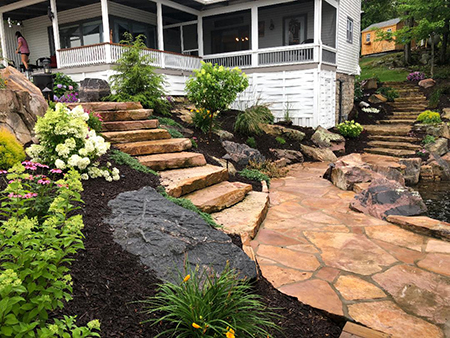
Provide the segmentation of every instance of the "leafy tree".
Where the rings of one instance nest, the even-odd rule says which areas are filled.
[[[398,12],[395,0],[362,0],[362,8],[363,12],[361,25],[362,29],[364,29],[373,24],[376,23],[389,20],[398,17]]]

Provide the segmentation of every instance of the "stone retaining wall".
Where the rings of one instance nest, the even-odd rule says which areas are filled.
[[[336,73],[336,80],[339,80],[343,81],[342,86],[343,91],[342,102],[342,116],[345,117],[350,113],[353,107],[354,101],[354,90],[355,76],[341,73]],[[339,121],[339,99],[340,91],[339,84],[337,81],[336,86],[336,125]]]

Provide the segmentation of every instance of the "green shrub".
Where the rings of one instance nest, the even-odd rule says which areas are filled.
[[[448,85],[442,85],[433,90],[433,91],[430,96],[428,106],[433,109],[437,108],[441,99],[442,95],[447,94],[447,95],[450,94],[450,86]]]
[[[417,117],[417,121],[422,123],[427,124],[439,123],[441,122],[441,118],[439,113],[428,110],[424,112],[423,112]]]
[[[250,169],[246,168],[239,172],[238,172],[240,176],[247,178],[251,180],[258,181],[264,181],[266,182],[268,187],[270,186],[270,180],[269,176],[256,169]]]
[[[219,129],[219,125],[217,120],[218,112],[213,112],[204,108],[198,108],[200,109],[195,109],[191,111],[193,124],[196,128],[200,129],[204,133],[210,133],[215,130]]]
[[[162,98],[158,98],[153,101],[153,105],[154,113],[161,114],[161,115],[170,116],[171,114],[172,107],[172,103],[165,98],[166,97],[160,97]]]
[[[203,108],[215,113],[229,109],[229,107],[236,99],[238,94],[244,91],[248,86],[248,78],[238,68],[230,69],[214,64],[202,62],[202,66],[200,70],[194,70],[194,75],[187,81],[186,86],[187,98],[194,103],[197,108]]]
[[[246,141],[246,143],[249,147],[253,148],[257,148],[257,144],[255,138],[253,137],[248,137]]]
[[[430,135],[426,135],[422,141],[422,142],[424,145],[429,144],[435,143],[436,140],[434,136]]]
[[[197,213],[207,224],[214,228],[218,228],[222,227],[218,225],[214,220],[211,215],[202,211],[195,206],[190,200],[183,198],[176,198],[171,196],[166,193],[163,187],[158,187],[158,190],[165,198],[179,206]]]
[[[54,75],[54,85],[53,92],[54,90],[54,95],[60,98],[65,94],[68,93],[74,93],[78,91],[78,85],[75,81],[71,80],[73,79],[69,76],[59,72]]]
[[[390,87],[380,87],[376,92],[386,97],[389,102],[393,102],[395,99],[399,97],[399,96],[398,92],[394,89]]]
[[[97,134],[101,133],[102,129],[102,123],[103,119],[101,118],[100,114],[90,111],[86,111],[88,114],[89,118],[86,122],[89,128],[89,129],[94,130]]]
[[[16,139],[14,135],[5,128],[0,128],[0,169],[7,169],[11,168],[14,164],[19,163],[25,159],[25,153],[23,147],[20,142]]]
[[[154,174],[152,175],[158,176],[159,174],[148,167],[140,163],[136,158],[131,156],[128,154],[115,149],[112,149],[111,154],[110,153],[109,158],[114,161],[118,164],[122,165],[126,165],[133,169],[134,170],[139,171],[145,173]]]
[[[3,78],[0,74],[0,89],[5,89],[7,85],[7,80],[3,79]]]
[[[158,116],[156,117],[161,125],[171,126],[182,129],[183,127],[182,125],[170,118],[166,117],[158,117]]]
[[[362,84],[360,77],[356,77],[354,85],[354,100],[356,101],[360,101],[363,99],[364,95]]]
[[[155,338],[162,336],[191,337],[189,338],[202,337],[273,337],[268,331],[279,331],[278,327],[272,322],[275,316],[262,302],[260,297],[252,292],[252,288],[248,281],[242,281],[238,279],[238,273],[232,269],[227,264],[221,273],[202,267],[201,272],[198,266],[194,269],[186,268],[182,276],[181,272],[177,283],[167,282],[159,285],[158,294],[142,302],[147,306],[146,314],[151,316],[162,313],[162,318],[148,319],[154,326],[161,322],[171,323],[171,328],[160,333]]]
[[[135,102],[140,102],[146,108],[151,108],[159,111],[165,113],[166,105],[163,101],[168,101],[164,98],[163,84],[165,79],[160,75],[155,73],[153,65],[151,66],[152,59],[150,55],[141,53],[142,49],[146,48],[144,43],[145,35],[139,35],[134,39],[130,33],[126,32],[124,35],[124,40],[120,42],[127,45],[127,46],[113,68],[117,73],[110,77],[111,87],[116,93],[105,98],[105,100],[120,102],[124,102],[128,101]]]
[[[276,141],[281,145],[282,145],[286,144],[286,140],[284,138],[280,137],[276,137]]]
[[[245,135],[258,135],[262,133],[261,124],[270,124],[274,122],[274,117],[268,107],[263,105],[257,105],[246,109],[246,110],[239,113],[236,119],[234,130],[239,133]]]
[[[81,203],[79,192],[82,190],[79,173],[73,170],[69,171],[64,178],[55,182],[48,209],[43,220],[28,215],[29,207],[36,199],[38,193],[29,190],[28,182],[30,174],[26,172],[23,166],[17,165],[7,173],[8,186],[0,195],[1,204],[0,211],[0,242],[2,246],[0,253],[0,337],[99,337],[99,334],[92,331],[99,329],[100,325],[99,321],[92,321],[85,327],[76,327],[74,317],[66,317],[49,322],[49,314],[63,307],[64,302],[71,300],[72,284],[69,268],[70,263],[78,250],[83,249],[82,234],[83,223],[81,215],[73,215],[74,202]]]
[[[355,138],[359,136],[363,130],[363,128],[359,123],[355,123],[352,119],[352,121],[346,121],[337,125],[337,128],[340,134],[345,137],[351,138]]]
[[[118,169],[100,168],[99,169],[97,159],[108,151],[110,144],[101,137],[96,134],[95,130],[89,130],[87,123],[89,116],[80,105],[70,111],[64,104],[58,103],[55,110],[49,109],[43,117],[39,117],[35,126],[35,131],[39,144],[31,145],[26,151],[33,162],[40,162],[50,166],[55,166],[59,169],[65,169],[74,168],[82,174],[82,179],[86,180],[90,178],[103,177],[108,181],[117,180],[120,178]]]

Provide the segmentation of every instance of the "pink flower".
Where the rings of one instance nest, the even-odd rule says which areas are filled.
[[[53,173],[59,173],[57,174],[62,173],[62,170],[60,169],[51,169],[50,172]]]
[[[5,170],[0,170],[0,174],[6,174],[9,172]]]
[[[43,185],[47,185],[51,183],[51,182],[48,178],[44,178],[44,179],[37,180],[39,181],[36,183]]]
[[[37,167],[32,165],[26,165],[25,168],[26,169],[35,171],[36,169],[37,171]]]

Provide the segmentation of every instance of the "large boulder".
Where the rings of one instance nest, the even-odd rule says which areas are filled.
[[[441,116],[442,119],[445,119],[450,120],[450,108],[443,108]]]
[[[232,140],[234,138],[234,134],[225,130],[219,129],[212,132],[217,135],[220,139],[221,141],[228,140]]]
[[[431,124],[415,124],[413,127],[413,131],[416,132],[437,137],[443,137],[449,139],[450,139],[450,129],[448,124],[444,122],[445,123]]]
[[[316,130],[311,139],[317,146],[324,148],[329,148],[335,152],[345,152],[345,139],[342,135],[331,132],[324,128],[319,126]]]
[[[107,81],[105,80],[93,78],[86,78],[80,82],[79,93],[79,98],[81,102],[97,102],[102,101],[103,98],[111,94],[111,90],[109,85]]]
[[[293,129],[278,125],[273,125],[265,124],[261,126],[261,127],[265,133],[275,137],[282,137],[289,140],[301,142],[305,137],[307,135],[301,131]]]
[[[418,183],[420,178],[421,165],[422,161],[420,158],[401,158],[400,160],[399,158],[399,163],[405,166],[402,170],[404,179],[405,179],[405,183],[408,185],[414,185]]]
[[[424,149],[428,150],[431,154],[436,154],[440,156],[445,155],[448,151],[448,140],[445,138],[440,138],[435,141],[436,142],[426,144]]]
[[[426,88],[424,89],[432,87],[436,84],[435,80],[434,80],[430,78],[428,79],[426,79],[419,81],[418,85],[421,87]]]
[[[241,144],[229,141],[222,141],[222,145],[227,153],[230,157],[232,161],[236,163],[240,166],[246,166],[250,160],[258,162],[261,162],[265,160],[265,157],[256,149],[252,148],[245,144]]]
[[[369,97],[368,101],[373,104],[383,103],[387,102],[387,98],[385,97],[381,94],[373,94]]]
[[[8,67],[0,71],[0,76],[7,81],[7,85],[6,89],[0,90],[0,127],[4,127],[12,132],[21,143],[25,144],[31,141],[35,141],[34,136],[34,127],[38,116],[43,116],[48,109],[48,105],[39,88],[32,83],[22,74],[14,68]]]
[[[304,159],[303,155],[300,151],[283,149],[270,149],[271,152],[276,156],[278,160],[285,160],[287,165],[297,163],[303,163]]]
[[[240,278],[256,278],[256,269],[255,264],[241,249],[234,245],[226,234],[209,226],[198,214],[178,206],[164,198],[151,187],[145,187],[140,190],[121,193],[108,204],[112,211],[111,215],[106,221],[113,229],[114,240],[126,250],[139,257],[142,263],[156,272],[160,279],[174,282],[178,275],[178,271],[183,271],[183,265],[187,259],[192,268],[198,265],[201,269],[213,269],[218,272],[222,272],[228,261],[230,266],[240,272]]]
[[[372,79],[368,79],[364,82],[363,87],[364,90],[373,90],[378,88],[378,80],[375,78],[370,78]]]
[[[301,147],[302,152],[307,156],[313,159],[314,160],[322,162],[333,162],[337,160],[337,158],[335,154],[328,148],[319,148],[307,146],[302,144]]]
[[[421,215],[427,211],[427,209],[419,193],[408,189],[400,184],[398,182],[382,178],[373,181],[367,189],[356,195],[350,205],[351,209],[367,214],[371,215],[380,219],[385,219],[390,215],[413,216]]]

